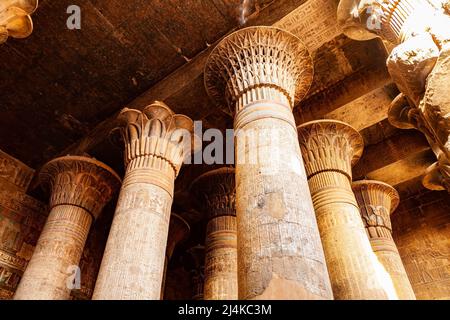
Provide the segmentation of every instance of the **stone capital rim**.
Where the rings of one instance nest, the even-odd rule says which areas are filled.
[[[343,131],[348,134],[348,139],[353,149],[353,154],[351,164],[352,166],[358,162],[362,155],[364,150],[364,140],[361,134],[354,128],[350,125],[344,122],[337,120],[324,119],[320,120],[316,120],[305,123],[297,126],[297,130],[300,136],[301,131],[318,125],[326,127],[329,126],[335,126],[337,130]]]
[[[121,179],[117,173],[111,168],[105,164],[95,159],[83,156],[69,155],[51,160],[42,167],[39,173],[39,180],[41,184],[50,188],[51,194],[50,198],[51,205],[50,209],[58,205],[72,205],[81,207],[90,213],[94,219],[98,217],[102,209],[120,187]],[[69,175],[69,179],[73,179],[78,174],[90,173],[97,176],[99,185],[84,184],[83,188],[97,191],[97,198],[94,199],[95,195],[84,194],[82,190],[76,188],[79,184],[73,184],[73,181],[60,181],[59,175],[74,173],[74,177]],[[75,196],[75,191],[81,192],[81,194]],[[63,185],[55,186],[55,183],[63,183]],[[83,184],[82,180],[76,182]],[[70,187],[76,187],[72,191]],[[102,191],[99,189],[107,187]],[[69,190],[65,189],[69,186]]]
[[[274,88],[283,93],[290,102],[291,108],[306,96],[312,84],[313,76],[313,63],[312,58],[307,48],[300,38],[289,32],[279,28],[270,26],[253,26],[238,30],[224,37],[211,52],[205,65],[204,74],[204,85],[207,93],[211,100],[219,107],[232,109],[235,107],[229,104],[235,102],[243,95],[251,89],[265,87],[269,87]],[[276,84],[277,81],[265,81],[250,83],[245,79],[241,79],[241,86],[238,90],[237,96],[233,97],[232,101],[227,101],[226,93],[229,81],[233,78],[238,77],[242,70],[242,59],[236,57],[244,48],[243,46],[239,47],[236,44],[232,45],[233,41],[250,34],[256,34],[259,32],[271,33],[270,36],[279,35],[285,36],[285,47],[292,41],[290,49],[295,49],[298,51],[292,53],[295,67],[290,66],[285,68],[297,68],[302,70],[301,74],[297,75],[296,84],[294,92],[289,92],[290,88],[284,88]],[[239,69],[229,70],[233,68],[230,59],[231,57],[235,58],[236,65],[239,64]],[[218,53],[219,50],[227,50],[227,56]],[[228,74],[220,74],[219,70]]]
[[[375,180],[360,180],[352,183],[352,188],[354,192],[361,192],[368,191],[371,189],[377,189],[382,192],[388,195],[391,199],[390,214],[391,214],[396,210],[400,203],[400,197],[398,191],[392,186],[384,182]]]

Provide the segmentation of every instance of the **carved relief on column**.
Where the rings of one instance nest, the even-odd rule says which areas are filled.
[[[124,154],[126,170],[125,176],[94,292],[93,299],[160,299],[166,248],[174,187],[174,181],[185,158],[189,156],[192,145],[193,120],[183,115],[174,114],[163,102],[155,102],[141,111],[126,108],[119,114],[120,128],[125,144]]]
[[[9,36],[16,38],[26,38],[33,32],[33,23],[30,15],[38,8],[38,0],[2,0],[0,3],[0,44],[6,42]]]
[[[167,272],[168,265],[175,249],[177,245],[187,239],[189,235],[190,231],[190,227],[187,221],[179,215],[175,213],[172,213],[170,218],[168,236],[166,250],[165,260],[164,264],[163,279],[161,289],[161,300],[164,296],[165,283]]]
[[[71,291],[70,280],[77,270],[85,243],[92,221],[99,216],[105,204],[110,200],[120,184],[120,179],[114,171],[103,163],[90,158],[78,156],[65,156],[51,161],[44,166],[40,172],[39,176],[41,183],[48,185],[51,191],[50,202],[50,213],[38,241],[36,248],[14,296],[15,299],[68,299]]]
[[[35,171],[18,160],[0,150],[0,300],[7,299],[11,299],[31,257],[48,213],[48,209],[46,205],[35,199],[25,193],[31,181]]]
[[[382,273],[382,268],[373,252],[363,224],[360,215],[356,200],[351,188],[352,174],[351,168],[359,159],[363,150],[363,140],[360,134],[350,126],[342,122],[330,120],[320,120],[306,123],[298,127],[300,145],[303,156],[316,214],[335,299],[379,299],[396,298],[392,283],[386,282],[386,272]]]
[[[403,95],[394,101],[389,111],[389,119],[393,120],[392,124],[400,128],[413,127],[423,132],[426,136],[438,159],[437,163],[428,169],[424,182],[425,187],[434,190],[450,190],[450,99],[448,93],[448,82],[450,78],[450,18],[448,10],[439,1],[417,0],[377,0],[365,1],[341,0],[338,11],[338,18],[349,36],[361,40],[376,35],[397,45],[392,51],[387,62],[388,69],[394,81]]]
[[[331,299],[332,295],[325,260],[299,148],[292,109],[296,103],[305,96],[312,82],[313,72],[312,60],[304,44],[295,35],[273,27],[250,27],[238,31],[224,38],[211,53],[205,68],[205,86],[209,95],[220,107],[225,107],[234,115],[234,126],[236,137],[236,200],[238,243],[238,257],[239,299]]]
[[[390,276],[394,285],[398,298],[404,300],[415,300],[415,296],[412,287],[392,236],[392,228],[390,214],[395,210],[399,203],[399,196],[396,190],[391,186],[379,181],[363,180],[352,183],[352,187],[356,197],[357,202],[359,206],[362,219],[374,252],[381,263]]]
[[[235,203],[235,171],[233,168],[223,167],[206,173],[197,178],[191,185],[191,189],[198,200],[208,220],[205,244],[205,267],[204,300],[238,300],[237,257],[237,233]]]

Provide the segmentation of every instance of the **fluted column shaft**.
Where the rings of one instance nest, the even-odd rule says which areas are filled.
[[[104,206],[118,188],[121,180],[110,168],[99,162],[89,158],[68,156],[53,160],[44,167],[40,174],[41,180],[49,183],[52,187],[52,194],[50,203],[51,211],[37,244],[36,248],[13,299],[37,300],[36,299],[54,300],[69,299],[72,288],[72,280],[76,279],[79,263],[92,221],[100,214]]]
[[[292,109],[296,101],[304,97],[312,81],[312,62],[307,50],[298,38],[289,33],[275,28],[254,27],[241,30],[225,38],[211,54],[205,72],[205,83],[210,96],[222,105],[227,105],[235,113],[234,128],[236,132],[236,200],[238,243],[238,267],[239,299],[328,299],[332,297],[324,256],[305,173],[298,145]]]
[[[399,197],[397,192],[393,187],[378,181],[365,180],[356,182],[352,185],[360,210],[361,216],[374,252],[381,263],[390,276],[394,285],[398,298],[404,300],[415,300],[415,295],[395,243],[392,236],[392,229],[390,215],[395,209],[399,202]]]
[[[385,275],[373,252],[360,216],[358,206],[351,188],[351,167],[359,158],[363,149],[363,140],[357,131],[344,123],[328,120],[308,122],[298,127],[300,143],[305,164],[318,223],[335,299],[382,299],[395,298],[392,283],[386,283]]]
[[[192,187],[208,219],[206,231],[205,250],[205,268],[204,295],[205,300],[238,300],[237,257],[237,233],[235,203],[235,171],[231,168],[220,168],[220,169],[209,171],[198,178],[193,182]]]
[[[193,125],[192,120],[182,115],[175,115],[165,104],[157,102],[147,107],[142,111],[124,108],[119,117],[122,122],[121,130],[125,143],[125,158],[126,172],[105,250],[93,296],[94,300],[126,299],[133,300],[160,300],[170,215],[173,198],[174,180],[182,164],[185,153],[186,144],[191,145],[190,137]]]

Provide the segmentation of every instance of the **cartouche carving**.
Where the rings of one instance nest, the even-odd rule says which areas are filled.
[[[33,23],[30,15],[38,8],[38,0],[3,0],[0,4],[0,44],[1,44],[7,41],[8,37],[19,38],[26,38],[33,32]]]
[[[394,81],[403,95],[394,101],[389,111],[389,119],[393,120],[392,124],[404,128],[409,120],[411,126],[423,132],[426,136],[433,150],[438,158],[438,162],[428,169],[423,182],[426,187],[435,190],[449,190],[450,180],[447,169],[450,161],[450,99],[448,93],[448,82],[450,78],[450,18],[448,10],[448,2],[442,1],[414,0],[371,0],[367,1],[341,0],[338,11],[338,19],[346,31],[347,35],[359,40],[368,39],[375,35],[396,45],[389,57],[387,63],[388,69]]]
[[[296,103],[306,95],[312,83],[313,65],[309,52],[300,39],[288,32],[277,28],[260,26],[241,29],[225,37],[213,50],[205,66],[205,86],[208,93],[218,106],[228,109],[234,115],[234,128],[236,132],[236,203],[238,243],[238,255],[239,299],[331,299],[332,294],[322,247],[298,144],[295,122],[292,110]]]
[[[80,156],[66,156],[49,161],[41,170],[39,176],[41,183],[49,186],[51,191],[50,202],[50,212],[31,259],[15,294],[14,299],[24,300],[49,299],[68,299],[72,288],[67,285],[71,268],[78,266],[85,243],[92,221],[97,218],[106,204],[113,196],[120,186],[120,178],[112,169],[97,160]]]
[[[193,121],[186,116],[176,114],[162,102],[155,102],[140,111],[126,108],[119,114],[120,130],[125,144],[124,159],[126,171],[108,240],[93,295],[93,299],[105,300],[118,299],[156,300],[161,298],[161,294],[169,226],[175,179],[185,158],[190,156],[193,145]]]
[[[396,299],[393,285],[384,280],[387,275],[382,273],[373,253],[362,222],[356,200],[351,188],[352,174],[351,168],[359,159],[363,150],[363,138],[354,128],[340,121],[328,120],[319,120],[303,124],[298,127],[300,145],[304,160],[309,183],[325,254],[335,299]]]
[[[415,300],[415,296],[395,243],[392,236],[392,229],[390,217],[391,213],[395,211],[400,201],[397,191],[391,186],[379,181],[365,180],[353,182],[352,187],[354,192],[359,206],[361,215],[372,247],[378,259],[382,264],[390,276],[394,285],[398,298],[404,300]]]
[[[235,171],[233,168],[223,167],[206,173],[194,180],[191,186],[191,190],[198,201],[208,220],[205,243],[205,260],[204,273],[205,277],[204,286],[204,300],[238,300],[237,257],[237,233],[235,203]]]

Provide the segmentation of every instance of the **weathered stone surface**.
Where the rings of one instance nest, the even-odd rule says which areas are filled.
[[[25,193],[32,178],[34,173],[32,169],[0,150],[0,300],[5,299],[11,299],[33,253],[37,241],[44,224],[48,210],[47,206]]]
[[[361,212],[361,216],[373,249],[378,259],[388,273],[392,281],[399,299],[404,300],[415,300],[415,296],[395,243],[392,237],[392,228],[390,216],[398,206],[400,199],[396,190],[387,184],[378,181],[368,180],[363,180],[352,183],[352,187]]]
[[[322,241],[335,299],[397,299],[392,283],[387,282],[387,274],[383,269],[372,250],[363,225],[356,200],[351,188],[352,174],[351,168],[359,159],[363,150],[363,140],[357,131],[345,123],[331,120],[318,120],[298,126],[300,146],[303,156]]]
[[[308,52],[300,40],[291,34],[278,29],[266,27],[255,27],[243,29],[226,37],[212,52],[205,69],[205,82],[208,93],[217,102],[235,114],[234,127],[236,131],[236,201],[238,240],[238,269],[239,299],[330,299],[332,296],[317,225],[299,149],[292,110],[296,100],[301,99],[307,92],[312,80],[312,63]]]
[[[450,300],[450,199],[446,191],[436,192],[438,191],[421,190],[419,193],[415,192],[407,197],[403,198],[398,208],[392,216],[393,236],[417,299],[424,300],[437,299]]]
[[[225,167],[210,171],[202,175],[195,180],[191,188],[201,204],[204,211],[208,219],[205,244],[205,267],[204,300],[238,300],[237,234],[235,200],[235,169]]]
[[[33,23],[30,15],[38,8],[38,0],[3,0],[0,4],[0,44],[6,42],[9,36],[16,38],[26,38],[33,32]]]
[[[46,164],[40,172],[40,179],[42,183],[49,185],[51,190],[50,203],[51,210],[34,252],[15,294],[13,299],[22,300],[48,299],[52,300],[68,299],[72,288],[72,282],[79,271],[79,262],[92,221],[99,216],[104,206],[111,198],[120,185],[120,179],[115,172],[104,164],[91,158],[76,156],[67,156],[53,160]]]
[[[125,161],[126,171],[117,206],[93,296],[95,300],[126,299],[146,299],[155,300],[160,299],[170,215],[173,198],[174,181],[185,158],[190,155],[192,141],[193,123],[191,119],[183,115],[174,114],[166,105],[160,102],[156,102],[141,111],[125,108],[119,116],[122,123],[121,132],[125,142]]]

